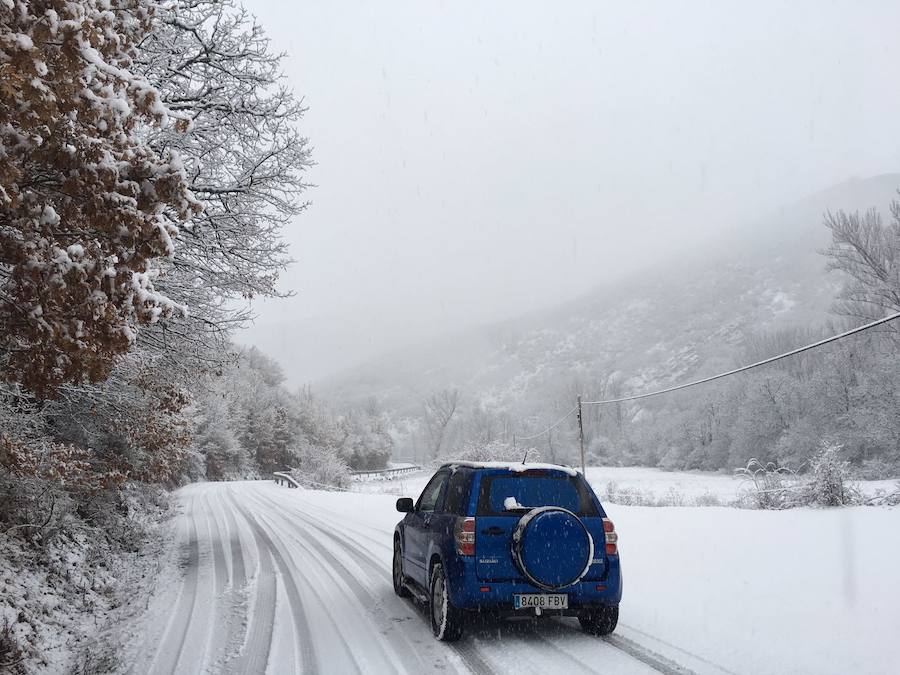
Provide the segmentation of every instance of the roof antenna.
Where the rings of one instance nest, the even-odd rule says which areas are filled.
[[[525,450],[522,462],[523,465],[525,465],[528,453],[530,448],[526,447]],[[513,437],[513,441],[514,451],[517,449],[516,436],[514,433]]]

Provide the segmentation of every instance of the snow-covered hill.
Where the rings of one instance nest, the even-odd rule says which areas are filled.
[[[739,238],[711,244],[688,259],[671,260],[667,266],[644,270],[643,274],[595,290],[559,307],[412,347],[320,383],[319,390],[338,401],[356,403],[375,396],[394,418],[420,415],[422,401],[431,391],[456,386],[471,401],[478,401],[521,418],[541,415],[557,399],[569,399],[575,388],[586,392],[613,378],[620,391],[632,391],[679,381],[694,375],[714,372],[741,359],[748,336],[787,326],[820,326],[829,317],[829,308],[841,279],[827,273],[821,250],[829,244],[830,232],[821,224],[826,210],[861,210],[874,206],[885,210],[900,186],[900,174],[847,182],[786,207],[744,229]]]

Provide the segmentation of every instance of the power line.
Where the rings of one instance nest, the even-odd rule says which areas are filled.
[[[550,432],[557,427],[570,416],[577,411],[577,406],[575,406],[571,409],[557,421],[550,426],[538,433],[530,436],[524,437],[516,435],[515,436],[516,441],[523,441],[532,440]]]
[[[647,393],[613,399],[594,401],[584,401],[582,405],[600,405],[630,401],[661,395],[712,381],[752,369],[807,351],[817,348],[829,343],[839,340],[900,318],[900,311],[888,316],[816,342],[748,365],[715,375],[672,387]]]
[[[687,388],[719,379],[756,368],[794,355],[817,348],[829,343],[839,340],[900,318],[900,311],[893,314],[805,346],[744,366],[722,373],[679,385],[647,393],[612,399],[593,401],[582,401],[580,405],[600,405],[624,402],[647,398],[664,394]],[[554,423],[545,429],[535,434],[528,436],[519,436],[514,433],[514,441],[526,441],[535,439],[551,432],[578,410],[577,404]]]

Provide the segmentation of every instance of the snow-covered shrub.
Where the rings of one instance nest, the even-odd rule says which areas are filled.
[[[699,506],[723,506],[722,500],[719,496],[709,492],[696,496],[693,501],[694,505]]]
[[[664,494],[658,496],[649,490],[643,490],[636,487],[621,487],[614,481],[608,481],[605,486],[597,492],[601,502],[629,506],[670,507],[705,506],[723,506],[722,500],[718,496],[708,492],[692,498],[685,495],[672,485]]]
[[[743,505],[765,509],[781,509],[812,505],[821,506],[836,506],[861,503],[862,499],[859,489],[850,482],[851,472],[849,462],[840,457],[842,446],[823,441],[818,452],[810,461],[810,471],[802,477],[789,468],[769,463],[764,465],[756,459],[751,460],[746,467],[737,470],[736,474],[750,485],[741,494]]]
[[[5,617],[0,625],[0,667],[11,669],[7,672],[14,673],[25,672],[17,667],[23,659],[22,651],[20,646],[14,636],[13,631],[13,624]]]
[[[618,485],[616,481],[610,480],[606,484],[602,491],[598,491],[601,501],[606,501],[614,503],[618,503],[617,498],[619,490]]]
[[[609,481],[599,495],[601,501],[626,506],[653,506],[657,505],[655,497],[648,491],[638,489],[634,487],[628,487],[620,488],[615,481]]]
[[[348,487],[350,480],[350,467],[344,458],[334,449],[317,447],[304,443],[294,451],[299,465],[292,468],[290,473],[300,484],[319,489],[332,487],[340,489]]]
[[[809,482],[805,486],[805,498],[807,503],[822,506],[840,506],[850,504],[859,503],[862,498],[858,488],[850,482],[850,467],[849,462],[841,458],[840,454],[843,446],[827,442],[823,442],[820,449],[810,462]]]
[[[872,506],[900,506],[900,480],[895,485],[893,490],[889,490],[880,489],[876,490],[874,496],[864,501],[865,504]]]
[[[765,464],[754,458],[749,461],[746,466],[736,470],[735,474],[745,482],[745,487],[742,491],[741,497],[744,504],[754,508],[767,509],[782,509],[800,505],[802,498],[798,488],[796,473],[787,467],[781,467],[771,462]]]
[[[4,479],[0,479],[0,658],[0,672],[75,672],[76,661],[82,666],[77,672],[112,672],[114,663],[102,668],[85,666],[84,652],[90,651],[96,665],[102,652],[112,651],[87,640],[101,619],[152,572],[153,557],[141,554],[163,541],[159,530],[168,505],[167,493],[159,487],[131,485],[95,490],[38,478]]]

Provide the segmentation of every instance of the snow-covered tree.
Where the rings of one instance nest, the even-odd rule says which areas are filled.
[[[186,313],[183,305],[157,289],[161,261],[175,255],[178,225],[199,212],[177,149],[147,143],[152,130],[162,130],[174,140],[188,128],[185,117],[166,108],[157,89],[134,69],[135,48],[150,34],[157,5],[150,0],[117,1],[113,12],[103,0],[4,0],[0,5],[0,264],[0,373],[42,396],[53,394],[62,382],[105,379],[116,358],[131,348],[139,326]]]
[[[147,140],[158,151],[175,149],[183,161],[190,189],[204,209],[182,226],[179,244],[158,287],[170,297],[190,308],[189,313],[170,320],[141,335],[141,346],[155,353],[162,353],[189,372],[218,369],[232,331],[250,318],[246,299],[283,294],[275,287],[278,275],[290,261],[282,230],[305,206],[303,173],[311,163],[309,145],[297,128],[304,109],[282,82],[282,56],[271,52],[267,37],[252,17],[232,0],[177,0],[156,11],[153,32],[140,44],[135,66],[154,84],[167,108],[191,122],[184,134],[160,127]]]
[[[203,469],[205,477],[211,480],[242,478],[249,476],[253,471],[251,462],[247,452],[240,442],[233,428],[233,421],[229,408],[229,401],[225,392],[212,391],[207,393],[200,406],[193,435],[193,446],[203,459]]]
[[[393,440],[386,430],[382,418],[372,410],[353,410],[343,418],[340,423],[346,434],[342,444],[343,454],[349,466],[356,470],[367,470],[384,468],[392,455],[394,445]]]
[[[440,456],[448,440],[452,423],[456,414],[459,401],[459,391],[455,389],[445,389],[428,396],[423,403],[423,420],[431,457],[436,458]]]
[[[103,385],[61,388],[58,399],[44,405],[44,431],[54,443],[68,444],[91,451],[93,465],[99,478],[104,473],[115,472],[129,479],[155,483],[178,484],[187,465],[191,428],[188,412],[192,398],[189,392],[159,377],[154,362],[129,357]]]
[[[841,212],[826,214],[825,223],[832,233],[832,245],[827,252],[830,268],[839,270],[847,275],[848,281],[842,290],[837,306],[838,312],[859,319],[871,320],[900,310],[900,202],[894,201],[891,206],[892,221],[884,225],[880,212],[872,208],[863,214]],[[900,331],[895,322],[887,326],[888,330]]]

